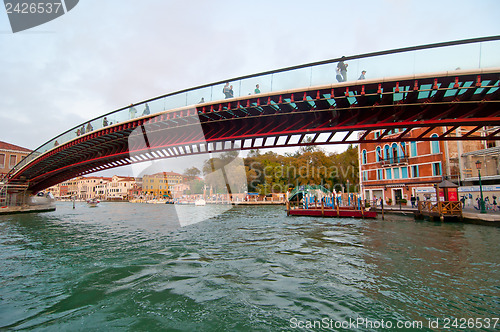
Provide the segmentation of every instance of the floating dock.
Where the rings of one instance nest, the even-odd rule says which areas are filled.
[[[305,209],[298,208],[294,209],[287,209],[287,215],[294,216],[303,216],[326,217],[334,217],[349,218],[347,217],[356,218],[377,218],[377,212],[373,210],[359,209],[341,208],[337,209],[327,208],[311,208]]]
[[[55,205],[51,205],[49,206],[22,206],[0,207],[0,215],[16,214],[27,213],[31,213],[48,212],[55,211],[56,209]]]

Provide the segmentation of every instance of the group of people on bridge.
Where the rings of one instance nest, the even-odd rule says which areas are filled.
[[[345,56],[343,56],[337,65],[336,72],[336,78],[338,82],[343,82],[347,81],[347,72],[348,64],[344,62]],[[223,93],[226,99],[235,97],[234,96],[233,86],[228,83],[227,81],[223,89]],[[76,135],[80,136],[86,133],[88,133],[94,130],[90,122],[89,121],[85,127],[84,123],[81,128],[76,131]],[[137,115],[137,110],[132,103],[129,108],[129,119],[134,119]],[[142,116],[149,115],[150,113],[150,108],[147,102],[143,111]],[[103,117],[103,127],[107,126],[112,125],[112,122],[108,122],[107,117]],[[260,86],[261,85],[257,84],[254,90],[254,94],[258,94],[261,93]],[[363,70],[358,80],[363,80],[367,71]],[[206,101],[202,97],[199,103],[203,103]]]

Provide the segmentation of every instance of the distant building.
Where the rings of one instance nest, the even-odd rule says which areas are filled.
[[[478,185],[478,173],[474,162],[483,157],[483,179],[500,179],[500,170],[498,160],[500,148],[496,146],[497,142],[479,141],[419,141],[418,137],[437,137],[449,131],[447,135],[459,137],[472,129],[459,127],[452,131],[445,127],[437,127],[426,133],[426,129],[420,128],[413,129],[405,134],[405,138],[415,138],[415,141],[405,142],[368,142],[359,144],[360,190],[364,198],[371,200],[383,198],[387,202],[397,203],[401,200],[410,201],[412,196],[417,197],[421,200],[435,198],[435,185],[443,180],[447,179],[460,185]],[[406,129],[393,129],[385,134],[384,138],[395,138],[403,133]],[[368,133],[367,139],[375,140],[383,134],[386,130],[378,130]],[[475,131],[472,135],[486,137],[488,129]],[[479,191],[474,186],[471,191]]]
[[[107,183],[106,190],[106,194],[104,198],[107,200],[125,200],[129,199],[128,193],[130,189],[134,186],[135,182],[135,178],[131,177],[121,177],[116,175],[111,178],[111,181]]]
[[[107,177],[96,177],[92,176],[88,177],[78,177],[61,183],[51,187],[47,190],[51,191],[56,198],[64,198],[68,199],[73,198],[79,200],[86,200],[96,198],[104,200],[125,200],[129,198],[129,189],[133,188],[136,184],[134,177],[121,177],[116,175],[111,178]]]
[[[149,198],[172,198],[173,191],[175,186],[183,182],[183,175],[173,172],[162,172],[149,175],[143,175],[143,193]]]
[[[31,150],[11,144],[6,142],[0,141],[0,178],[7,174],[12,168],[24,158],[32,152]]]

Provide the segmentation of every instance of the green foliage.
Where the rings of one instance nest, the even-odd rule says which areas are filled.
[[[357,147],[350,145],[345,152],[338,154],[337,153],[329,154],[314,146],[309,146],[299,149],[296,153],[292,154],[279,155],[273,152],[267,152],[263,155],[258,151],[252,151],[244,160],[248,184],[248,190],[266,194],[274,192],[283,192],[287,191],[289,187],[295,187],[301,185],[322,185],[330,190],[334,189],[338,191],[343,189],[352,192],[357,191],[359,182],[358,172],[359,172]],[[349,182],[349,188],[346,187]]]
[[[345,152],[329,154],[315,146],[311,145],[300,149],[292,154],[281,155],[269,150],[263,154],[260,150],[251,150],[247,157],[242,160],[238,156],[238,152],[231,152],[223,153],[218,156],[205,161],[202,171],[206,185],[219,193],[227,192],[228,188],[227,182],[231,183],[232,192],[239,191],[257,192],[263,194],[287,192],[289,188],[293,188],[302,185],[321,185],[330,190],[354,192],[358,191],[359,177],[358,154],[357,147],[349,145]],[[190,176],[194,179],[200,171],[193,166],[184,172],[184,176]]]

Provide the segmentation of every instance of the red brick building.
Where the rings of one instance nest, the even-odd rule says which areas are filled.
[[[435,193],[434,185],[446,178],[459,184],[461,175],[460,155],[463,150],[467,151],[485,149],[484,141],[451,142],[443,141],[417,141],[418,137],[428,129],[416,128],[405,134],[405,138],[415,138],[415,141],[405,142],[379,142],[360,143],[359,148],[360,180],[360,191],[365,199],[371,200],[383,198],[385,202],[395,204],[401,199],[406,199],[409,203],[412,196],[419,197],[420,200],[424,200]],[[443,134],[448,128],[438,127],[427,133],[424,137],[436,137]],[[393,129],[383,139],[400,136],[405,129]],[[367,135],[367,139],[377,139],[386,130],[372,131]],[[456,135],[455,131],[449,135]]]
[[[15,165],[32,152],[31,150],[8,143],[0,141],[0,179],[11,170]]]

